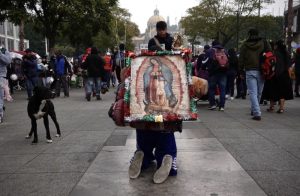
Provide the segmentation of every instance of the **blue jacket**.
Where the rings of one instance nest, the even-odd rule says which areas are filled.
[[[4,55],[1,51],[0,54],[0,77],[6,77],[7,73],[7,66],[11,63],[11,59],[12,60],[9,52],[7,51],[5,51]]]

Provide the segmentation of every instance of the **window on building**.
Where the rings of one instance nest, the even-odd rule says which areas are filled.
[[[7,35],[12,36],[14,36],[13,27],[13,23],[9,22],[7,22]]]
[[[6,35],[5,34],[5,30],[4,23],[2,21],[0,24],[0,34]]]
[[[10,51],[14,50],[14,40],[12,39],[8,39],[8,50]]]
[[[16,40],[16,47],[19,51],[20,49],[19,44],[20,42]]]
[[[25,49],[29,48],[29,42],[28,41],[24,41],[24,47]]]
[[[5,38],[4,37],[0,37],[0,46],[5,46]]]
[[[18,38],[19,38],[19,26],[15,26],[15,35],[16,33],[15,37]]]

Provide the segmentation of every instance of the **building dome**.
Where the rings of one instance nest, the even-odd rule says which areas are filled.
[[[154,10],[154,15],[150,17],[147,23],[147,26],[150,27],[155,27],[157,22],[161,21],[165,21],[165,19],[161,16],[159,14],[159,10],[157,9]]]

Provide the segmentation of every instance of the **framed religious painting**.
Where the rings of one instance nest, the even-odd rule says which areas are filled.
[[[140,56],[131,60],[131,76],[127,80],[129,86],[127,94],[130,94],[129,105],[130,111],[125,118],[126,122],[142,121],[165,122],[172,121],[193,120],[197,120],[197,112],[192,110],[191,107],[193,103],[189,94],[189,77],[186,64],[183,58],[179,55],[167,55],[163,56]]]

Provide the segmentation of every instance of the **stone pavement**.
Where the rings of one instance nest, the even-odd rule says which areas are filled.
[[[112,93],[103,96],[103,101],[86,102],[83,98],[82,90],[72,90],[69,98],[60,98],[54,99],[57,114],[62,131],[62,138],[54,138],[55,130],[52,122],[50,127],[53,138],[53,144],[45,144],[45,131],[41,120],[38,124],[39,144],[34,146],[24,138],[30,127],[30,122],[26,112],[27,102],[25,98],[25,92],[18,92],[15,96],[16,102],[7,104],[5,123],[0,126],[0,195],[101,195],[208,195],[213,196],[220,195],[280,195],[287,196],[300,195],[300,99],[287,102],[286,113],[280,114],[263,112],[263,120],[259,122],[251,120],[249,109],[249,100],[239,100],[227,101],[226,112],[212,111],[205,110],[207,106],[204,102],[199,104],[199,110],[201,122],[185,122],[182,134],[176,133],[178,152],[178,176],[169,178],[164,184],[156,185],[151,181],[155,166],[143,172],[139,178],[134,180],[129,180],[127,172],[129,161],[134,151],[135,143],[135,131],[127,127],[121,128],[116,127],[107,115],[107,111],[113,99]]]

